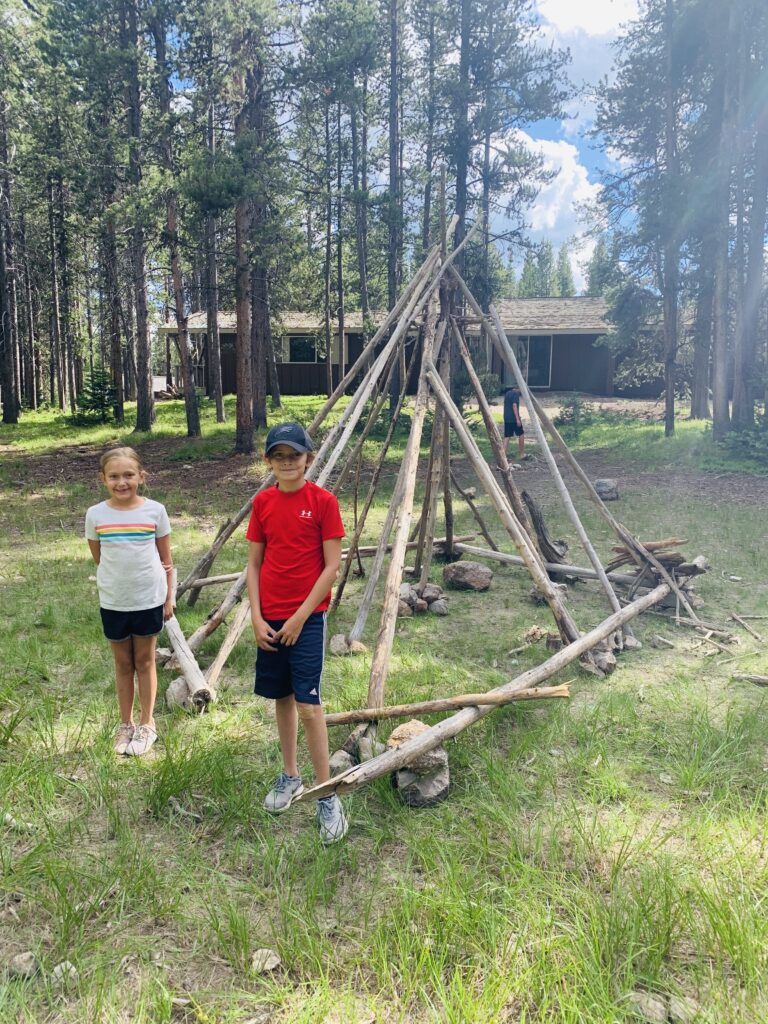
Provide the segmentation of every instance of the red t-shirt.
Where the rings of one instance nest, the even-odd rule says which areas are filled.
[[[259,576],[259,591],[262,616],[266,619],[284,620],[291,616],[304,601],[325,567],[323,544],[325,540],[343,537],[345,533],[336,496],[307,480],[297,492],[284,492],[273,486],[255,495],[246,536],[249,541],[265,543],[264,557]],[[328,609],[330,590],[314,611],[319,612]]]

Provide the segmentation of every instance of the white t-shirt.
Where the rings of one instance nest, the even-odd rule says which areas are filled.
[[[100,560],[97,570],[97,581],[101,607],[109,610],[130,611],[149,609],[164,604],[167,594],[167,579],[156,545],[156,539],[170,534],[171,528],[167,513],[163,505],[151,499],[145,499],[144,503],[135,509],[121,510],[113,508],[105,501],[90,507],[86,512],[85,531],[86,539],[100,542]]]

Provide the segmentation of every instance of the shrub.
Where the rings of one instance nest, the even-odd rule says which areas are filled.
[[[563,434],[571,438],[577,438],[583,429],[595,422],[597,413],[593,404],[584,400],[579,393],[574,392],[562,401],[560,414],[555,418],[555,424]]]

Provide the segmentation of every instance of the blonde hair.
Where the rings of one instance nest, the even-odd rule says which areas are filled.
[[[122,446],[106,450],[101,456],[99,466],[100,472],[103,474],[109,461],[116,458],[126,458],[135,462],[139,471],[144,472],[145,470],[139,455],[133,448],[126,446]]]

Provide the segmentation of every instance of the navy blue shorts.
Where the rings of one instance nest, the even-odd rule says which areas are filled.
[[[515,421],[504,421],[504,437],[520,436],[524,436],[524,429],[521,423],[519,427]]]
[[[325,612],[315,612],[307,619],[296,643],[292,646],[278,644],[275,652],[258,649],[257,654],[254,691],[256,695],[271,699],[280,699],[293,695],[298,703],[321,704],[320,687],[324,663],[326,624]],[[266,620],[273,629],[279,629],[286,620]]]
[[[107,639],[113,642],[122,642],[133,636],[142,637],[151,637],[156,636],[162,631],[164,623],[164,606],[160,605],[154,608],[129,611],[122,611],[100,608],[104,633]]]

